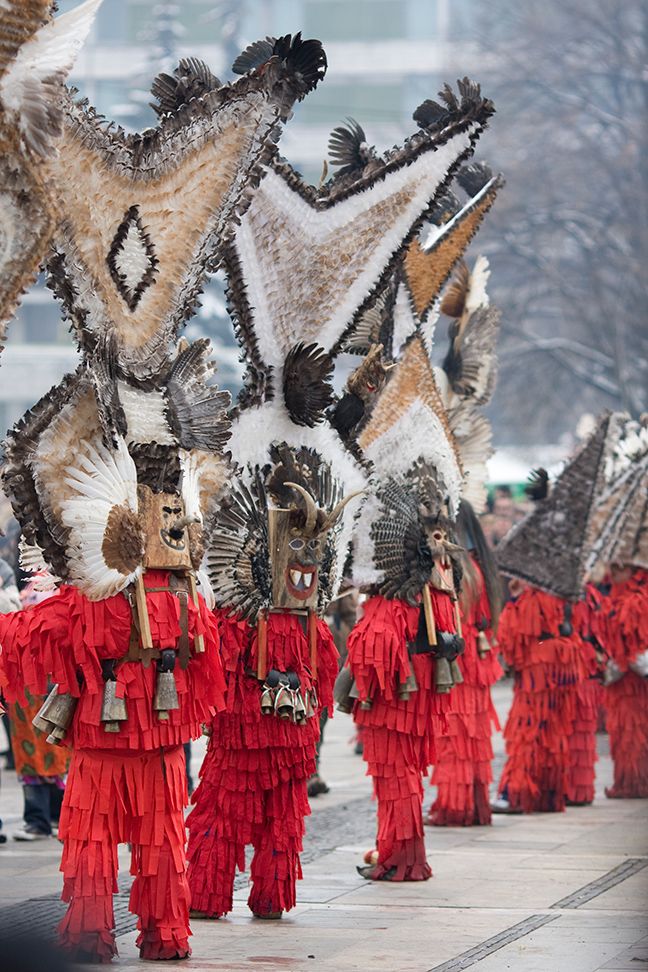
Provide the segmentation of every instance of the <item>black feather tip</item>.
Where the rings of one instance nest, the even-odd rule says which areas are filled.
[[[331,379],[333,372],[333,363],[327,353],[317,344],[304,345],[301,341],[291,349],[285,359],[283,377],[283,391],[285,404],[292,420],[296,425],[312,427],[322,422],[326,410],[331,404],[333,397]]]
[[[204,62],[194,57],[180,59],[180,61],[172,76],[162,72],[154,80],[151,86],[151,93],[156,100],[150,104],[158,116],[164,116],[177,110],[188,103],[193,99],[220,87],[221,83]]]
[[[548,496],[549,488],[549,477],[548,472],[541,467],[532,471],[529,477],[527,485],[525,487],[525,492],[528,497],[534,501],[539,501],[544,499]]]
[[[235,60],[232,66],[233,73],[244,74],[260,68],[272,58],[277,57],[299,82],[302,95],[313,89],[327,72],[327,59],[321,43],[318,39],[303,40],[300,32],[294,35],[288,34],[278,38],[268,37],[250,44]]]
[[[332,165],[339,166],[338,175],[345,175],[361,171],[370,160],[376,158],[375,149],[367,144],[365,133],[361,125],[352,118],[347,118],[347,124],[335,128],[331,133],[328,144],[329,157]]]
[[[484,162],[474,162],[470,164],[462,166],[457,175],[457,180],[462,189],[470,196],[476,196],[492,178],[493,174],[492,169]]]
[[[465,77],[457,82],[458,96],[446,82],[439,94],[440,102],[428,99],[418,106],[413,115],[413,119],[424,129],[431,130],[441,129],[452,122],[457,121],[466,116],[475,113],[480,109],[490,115],[494,110],[492,103],[488,100],[482,98],[480,85]]]

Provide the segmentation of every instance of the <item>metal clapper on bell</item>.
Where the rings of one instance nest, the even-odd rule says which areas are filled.
[[[179,703],[175,681],[174,670],[176,659],[176,651],[168,648],[161,651],[161,655],[157,662],[157,673],[156,688],[153,706],[160,720],[169,720],[169,711],[179,709]]]
[[[32,723],[36,728],[43,732],[48,733],[47,742],[56,745],[61,745],[72,722],[78,699],[70,694],[58,692],[58,685],[55,684],[38,712],[33,718]]]

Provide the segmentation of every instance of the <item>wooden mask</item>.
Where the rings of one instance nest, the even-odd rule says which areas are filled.
[[[185,516],[183,499],[177,493],[154,493],[148,486],[138,485],[138,503],[140,520],[144,529],[145,541],[144,567],[156,569],[191,569],[189,533],[187,527],[194,519]]]
[[[293,609],[316,609],[318,598],[318,574],[325,547],[326,530],[317,534],[306,529],[306,525],[300,526],[299,512],[293,509],[268,508],[269,546],[272,582],[272,601],[274,607]]]

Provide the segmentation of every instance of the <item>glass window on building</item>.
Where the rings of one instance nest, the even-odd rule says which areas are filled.
[[[170,44],[201,44],[217,41],[212,15],[215,4],[212,0],[182,0],[182,2],[154,3],[149,0],[130,0],[128,5],[127,26],[128,41],[134,44],[155,39],[157,43],[165,40],[158,36],[160,23],[169,21],[169,28],[174,35],[168,39]]]
[[[325,44],[328,41],[370,41],[404,39],[407,35],[407,0],[304,0],[304,36],[321,38]]]
[[[334,126],[344,121],[347,116],[353,117],[363,126],[373,122],[383,122],[400,123],[402,119],[402,84],[400,79],[390,83],[374,83],[364,80],[350,80],[344,84],[335,84],[328,82],[317,89],[299,108],[298,119],[300,123]]]

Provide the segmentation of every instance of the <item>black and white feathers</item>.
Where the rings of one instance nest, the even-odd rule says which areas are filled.
[[[326,56],[320,41],[313,39],[303,40],[299,31],[295,36],[288,34],[278,38],[269,37],[252,43],[237,57],[232,66],[233,73],[241,75],[257,70],[274,57],[287,70],[291,72],[300,86],[300,97],[313,90],[326,73],[327,65]]]
[[[221,83],[204,62],[194,57],[181,59],[171,75],[164,73],[159,74],[151,84],[151,93],[156,100],[150,104],[159,117],[174,112],[194,99],[220,87]]]
[[[283,392],[285,405],[294,424],[312,427],[323,421],[325,412],[333,400],[333,390],[331,382],[333,371],[333,362],[330,356],[315,343],[306,345],[300,342],[291,349],[286,357],[283,370]]]

